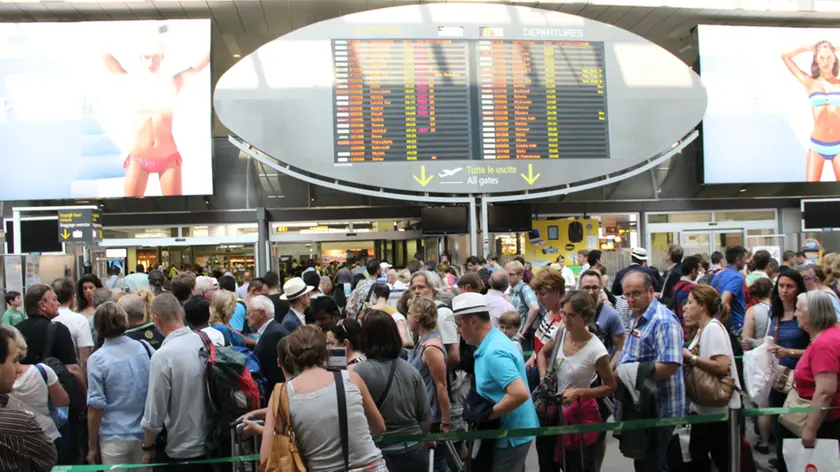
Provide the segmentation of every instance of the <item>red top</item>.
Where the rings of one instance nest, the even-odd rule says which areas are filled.
[[[807,348],[804,354],[797,364],[794,375],[794,379],[797,392],[803,399],[811,399],[815,392],[815,375],[822,373],[832,373],[840,376],[840,328],[836,325],[824,331]],[[840,409],[828,410],[824,423],[840,419]],[[840,389],[838,389],[830,405],[834,407],[840,407]]]

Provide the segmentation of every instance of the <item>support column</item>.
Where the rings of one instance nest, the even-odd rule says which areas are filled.
[[[490,254],[489,244],[489,236],[488,209],[488,205],[486,199],[482,198],[481,203],[481,217],[482,233],[482,237],[483,245],[482,243],[481,253],[485,259]]]
[[[269,223],[267,219],[265,208],[260,207],[257,209],[258,241],[255,250],[255,267],[256,275],[259,274],[260,276],[270,269],[268,254],[269,232]]]
[[[472,198],[470,201],[469,214],[470,245],[470,250],[469,254],[473,254],[477,253],[478,247],[477,227],[476,214],[476,199]]]

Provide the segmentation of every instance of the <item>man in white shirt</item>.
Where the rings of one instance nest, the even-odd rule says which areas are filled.
[[[106,288],[113,290],[126,290],[126,284],[125,280],[121,275],[121,269],[118,265],[114,264],[109,268],[109,278],[105,280],[104,284]]]
[[[128,288],[133,294],[142,289],[150,290],[150,286],[148,276],[145,272],[145,267],[141,264],[136,265],[136,272],[125,277],[125,283]]]
[[[252,273],[246,271],[243,275],[243,284],[238,287],[235,292],[237,297],[241,299],[245,299],[248,293],[249,285],[252,279]]]
[[[589,250],[584,249],[577,252],[577,264],[581,267],[580,274],[582,274],[591,268],[590,263],[589,265],[588,261]]]
[[[79,359],[79,364],[83,371],[86,371],[86,362],[92,351],[94,344],[91,333],[90,326],[86,317],[78,313],[73,312],[70,307],[75,304],[75,285],[71,279],[67,278],[62,278],[54,280],[52,287],[56,294],[59,304],[59,315],[51,321],[58,322],[67,327],[70,332],[76,348]]]
[[[508,272],[502,268],[492,273],[490,280],[490,286],[488,291],[484,296],[490,316],[492,326],[498,329],[499,319],[502,314],[508,311],[517,311],[515,307],[505,298],[504,291],[509,289],[510,279]]]
[[[560,271],[562,276],[563,276],[566,288],[571,288],[575,287],[575,277],[574,273],[571,269],[567,267],[565,263],[565,259],[563,255],[558,255],[557,260],[555,264],[551,264],[550,268]]]

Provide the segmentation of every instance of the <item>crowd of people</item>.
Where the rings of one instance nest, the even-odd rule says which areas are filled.
[[[207,397],[206,353],[212,345],[222,353],[235,352],[247,358],[247,380],[259,388],[258,404],[238,418],[248,435],[262,435],[260,458],[267,465],[291,457],[313,472],[449,471],[468,459],[474,471],[522,471],[534,442],[540,471],[593,472],[600,470],[606,451],[606,434],[508,437],[468,445],[460,442],[388,441],[388,436],[483,429],[510,430],[558,425],[724,413],[756,400],[742,393],[743,365],[739,354],[767,344],[780,364],[769,398],[759,406],[782,406],[792,394],[816,407],[839,407],[840,341],[840,254],[828,254],[818,266],[793,253],[779,264],[767,252],[731,247],[721,254],[686,256],[678,245],[670,245],[664,272],[649,266],[645,248],[632,248],[630,265],[609,278],[598,251],[579,252],[577,275],[561,259],[537,269],[518,256],[502,264],[496,256],[467,258],[463,271],[444,261],[424,261],[421,253],[402,270],[370,258],[358,267],[310,263],[287,280],[275,271],[238,281],[230,274],[144,272],[142,265],[119,285],[89,274],[5,294],[8,308],[0,328],[0,470],[48,471],[55,465],[169,463],[168,471],[212,470],[207,465],[184,462],[229,455],[230,436],[219,441],[217,412]],[[813,410],[795,432],[771,416],[757,418],[755,451],[768,455],[774,442],[777,470],[787,470],[781,456],[782,438],[798,435],[807,448],[818,438],[840,438],[840,409]],[[667,471],[679,441],[672,425],[621,434],[620,449],[639,471]],[[692,469],[728,471],[729,435],[726,422],[695,424],[688,435]],[[229,470],[230,464],[214,464],[214,469]],[[275,441],[285,435],[295,446]]]

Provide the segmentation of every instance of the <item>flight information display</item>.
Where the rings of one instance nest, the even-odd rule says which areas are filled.
[[[609,158],[606,120],[606,106],[603,43],[558,41],[480,40],[477,44],[481,109],[481,155],[482,159]]]
[[[385,161],[598,158],[609,158],[604,47],[602,42],[486,39],[476,40],[439,38],[432,39],[333,39],[335,163]]]
[[[444,39],[414,40],[332,40],[335,76],[334,105],[335,113],[336,162],[458,160],[471,159],[472,153],[470,111],[470,92],[469,55],[467,43]]]

